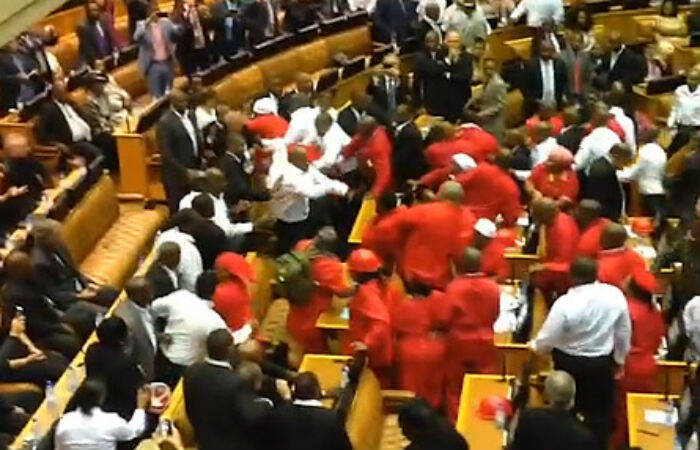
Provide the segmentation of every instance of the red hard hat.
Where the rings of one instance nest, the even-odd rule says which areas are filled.
[[[216,258],[215,265],[215,269],[227,272],[231,275],[239,278],[245,282],[255,281],[255,273],[252,267],[244,257],[234,252],[223,252]]]
[[[511,416],[513,412],[511,402],[506,398],[499,395],[493,395],[482,398],[477,413],[478,417],[482,420],[495,420],[498,411],[500,411],[506,416]]]
[[[350,271],[361,273],[369,273],[378,271],[382,265],[381,259],[372,251],[368,249],[360,248],[353,251],[349,256],[347,260],[347,266]]]
[[[635,234],[646,236],[650,235],[654,231],[654,227],[653,223],[652,218],[646,217],[638,217],[633,219],[632,218],[632,222],[631,226],[632,230]]]

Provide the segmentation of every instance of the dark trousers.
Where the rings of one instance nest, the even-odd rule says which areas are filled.
[[[173,389],[184,374],[186,367],[171,362],[159,349],[156,354],[154,363],[155,371],[155,378],[157,381],[161,381],[165,383]]]
[[[94,134],[92,141],[93,144],[99,148],[104,156],[104,167],[114,173],[119,173],[119,163],[116,139],[112,134],[104,132],[102,133]]]
[[[700,129],[700,127],[684,125],[678,125],[677,132],[667,150],[669,158],[688,143],[692,134]]]
[[[332,224],[332,220],[333,198],[326,196],[317,199],[311,200],[309,214],[306,220],[295,222],[286,222],[279,220],[276,222],[274,230],[278,240],[277,247],[277,254],[282,254],[290,251],[299,240],[312,238],[318,230],[324,226]]]
[[[15,369],[11,369],[7,372],[0,372],[0,381],[7,382],[26,382],[35,383],[42,387],[48,381],[56,381],[64,372],[68,364],[68,360],[57,352],[48,351],[44,360],[31,363],[20,368]],[[16,338],[10,336],[5,339],[0,347],[0,360],[9,360],[21,358],[27,356],[29,353],[25,345]]]
[[[642,195],[642,204],[645,215],[654,217],[654,221],[655,229],[662,225],[663,220],[667,213],[666,199],[665,195],[661,194],[659,195]]]
[[[573,377],[576,383],[576,396],[574,410],[583,416],[585,425],[596,438],[600,450],[608,449],[608,443],[613,427],[613,412],[615,396],[614,364],[611,356],[589,357],[572,356],[554,348],[552,355],[555,370],[564,370]]]

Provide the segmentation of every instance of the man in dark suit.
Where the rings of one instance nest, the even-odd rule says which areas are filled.
[[[374,106],[378,109],[385,111],[387,116],[393,120],[398,105],[402,103],[406,100],[408,94],[408,90],[406,86],[402,81],[400,76],[399,61],[398,57],[392,53],[384,57],[381,68],[377,69],[377,73],[372,78],[368,86],[367,91],[372,97]]]
[[[600,89],[609,89],[613,82],[617,81],[621,81],[629,91],[632,85],[643,81],[647,74],[647,65],[642,55],[627,47],[622,42],[620,32],[613,31],[608,38],[608,46],[610,49],[608,53],[604,55],[596,71],[598,75],[596,79],[596,83]]]
[[[244,44],[245,32],[242,20],[240,7],[238,3],[232,0],[221,0],[213,5],[211,9],[211,16],[214,32],[214,41],[219,55],[225,58],[229,58],[237,54]]]
[[[134,277],[126,283],[125,290],[127,297],[124,301],[120,302],[118,306],[114,311],[114,315],[124,320],[129,329],[127,346],[130,353],[136,361],[143,374],[145,380],[150,381],[154,379],[155,370],[154,364],[157,347],[157,341],[154,322],[148,309],[153,300],[152,288],[148,280],[143,277]]]
[[[112,56],[116,57],[118,50],[115,39],[112,33],[112,28],[103,20],[102,11],[95,0],[89,2],[85,5],[87,21],[79,26],[76,31],[79,39],[79,54],[81,62],[94,68],[96,60],[101,60],[107,57]]]
[[[539,104],[553,105],[560,108],[568,94],[568,77],[565,64],[560,60],[554,58],[555,54],[555,50],[550,41],[543,41],[540,47],[540,54],[533,57],[528,63],[525,69],[525,87],[526,93],[524,91],[526,116],[530,116],[535,113]]]
[[[377,105],[370,94],[361,90],[352,91],[350,104],[346,107],[339,111],[337,121],[339,125],[348,136],[354,136],[357,131],[358,125],[365,117],[370,116],[374,117],[380,124],[388,128],[392,126],[392,121],[385,110]]]
[[[176,89],[171,92],[170,97],[171,108],[165,112],[158,122],[156,129],[157,140],[161,155],[162,163],[162,178],[169,207],[172,212],[177,211],[180,199],[188,192],[188,180],[193,178],[201,167],[201,141],[194,113],[188,106],[188,97],[182,90]]]
[[[392,153],[392,161],[394,180],[398,191],[404,191],[408,189],[407,180],[416,180],[426,173],[428,168],[423,151],[424,149],[424,144],[421,132],[413,122],[413,112],[411,107],[406,104],[401,104],[397,109],[397,125],[394,132],[394,150]]]
[[[198,448],[202,450],[254,449],[255,440],[252,430],[261,418],[260,406],[254,403],[252,393],[247,390],[245,384],[233,371],[230,362],[233,350],[233,340],[229,330],[221,329],[209,333],[206,343],[208,357],[203,362],[195,363],[184,372],[183,386],[187,416],[193,427]],[[274,430],[274,434],[281,434]]]
[[[600,203],[602,215],[614,221],[618,221],[625,212],[625,193],[617,175],[617,171],[622,169],[632,161],[634,157],[634,152],[629,146],[622,144],[616,144],[610,150],[609,154],[596,159],[591,165],[584,186],[582,198],[587,198],[596,200]]]
[[[322,18],[327,20],[345,14],[349,9],[348,0],[321,0],[320,2],[319,13]]]
[[[580,32],[575,32],[570,35],[569,43],[560,54],[559,58],[564,62],[569,82],[568,89],[571,96],[578,101],[585,101],[591,86],[595,67],[591,54],[583,49],[583,34]]]
[[[445,74],[447,70],[443,61],[444,55],[444,51],[440,48],[437,35],[433,32],[428,32],[426,35],[423,48],[414,55],[414,99],[416,103],[426,108],[429,114],[434,115],[440,115],[446,108],[446,99],[451,93],[445,92],[446,80]]]
[[[19,51],[17,40],[14,39],[0,49],[0,109],[7,110],[11,108],[16,108],[18,102],[26,103],[34,98],[39,92],[37,88],[36,78],[39,72],[39,68],[36,60]]]
[[[304,28],[314,24],[318,17],[316,6],[313,2],[309,2],[297,0],[283,0],[281,7],[285,11],[284,20],[284,27],[287,32],[295,33]]]
[[[227,250],[229,245],[227,241],[225,231],[223,230],[212,221],[215,212],[213,202],[211,198],[208,194],[200,194],[192,200],[192,209],[200,216],[202,220],[197,221],[192,231],[192,235],[195,239],[195,243],[202,257],[204,270],[209,270],[213,268],[216,257],[222,252]]]
[[[240,200],[262,201],[266,201],[270,198],[269,193],[257,190],[253,188],[250,175],[247,170],[249,166],[252,170],[252,161],[248,161],[245,152],[245,139],[238,133],[230,132],[226,141],[226,146],[223,151],[217,159],[216,165],[223,173],[227,181],[224,196],[227,204],[234,205]]]
[[[373,18],[375,41],[385,43],[394,43],[401,44],[411,35],[411,25],[416,19],[416,3],[410,0],[378,0],[376,6]]]
[[[561,133],[557,138],[557,142],[568,149],[574,154],[578,151],[581,141],[586,134],[586,127],[581,121],[579,106],[570,106],[565,108],[562,114],[564,122],[564,127]]]
[[[273,37],[279,33],[279,25],[277,15],[279,7],[278,0],[256,0],[247,4],[243,11],[243,24],[248,36],[248,45],[252,47],[264,41]]]
[[[171,242],[165,242],[158,247],[157,259],[151,266],[147,272],[146,277],[149,281],[152,287],[154,298],[158,298],[163,297],[173,292],[179,288],[177,272],[177,268],[180,262],[180,248],[177,243]]]
[[[548,376],[545,382],[545,395],[548,401],[548,407],[525,409],[520,415],[510,450],[553,450],[557,449],[578,450],[587,450],[596,448],[596,444],[591,434],[576,418],[570,411],[574,404],[575,392],[576,388],[574,379],[568,373],[561,371],[552,371]]]
[[[302,372],[293,381],[292,404],[283,405],[271,411],[265,422],[265,430],[269,431],[264,438],[266,440],[264,448],[279,450],[290,448],[303,448],[309,450],[351,450],[352,447],[342,422],[336,411],[324,408],[321,402],[321,389],[317,376],[311,372]]]

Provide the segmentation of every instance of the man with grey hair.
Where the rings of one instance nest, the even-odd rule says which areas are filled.
[[[558,449],[577,450],[592,449],[596,448],[596,443],[591,434],[571,412],[574,404],[576,389],[574,378],[566,372],[554,370],[548,375],[545,381],[544,392],[547,403],[546,407],[526,409],[520,415],[509,450],[553,450]]]

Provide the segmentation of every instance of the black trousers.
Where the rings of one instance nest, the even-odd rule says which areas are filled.
[[[614,363],[611,356],[591,357],[572,356],[554,348],[552,355],[555,369],[565,371],[573,377],[576,383],[576,395],[574,411],[584,417],[584,424],[596,438],[600,450],[608,449],[609,438],[613,429],[613,413],[615,397]]]

